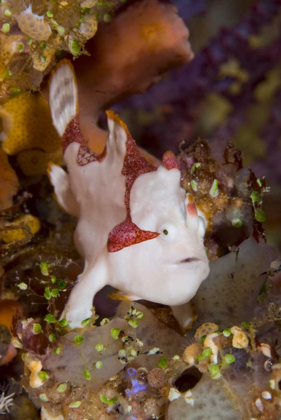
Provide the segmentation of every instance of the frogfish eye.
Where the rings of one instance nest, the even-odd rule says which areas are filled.
[[[160,234],[162,239],[166,241],[172,242],[175,240],[176,236],[176,229],[174,225],[171,223],[167,222],[160,226],[160,227],[158,231]]]

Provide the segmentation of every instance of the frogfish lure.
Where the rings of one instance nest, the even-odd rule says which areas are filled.
[[[58,166],[50,164],[49,176],[54,188],[57,201],[64,210],[78,219],[74,237],[76,247],[85,260],[85,268],[71,292],[63,314],[72,328],[82,328],[81,322],[92,315],[93,299],[96,293],[106,285],[110,285],[132,300],[143,299],[170,306],[178,322],[185,328],[191,320],[191,309],[185,304],[191,300],[202,282],[209,275],[209,266],[203,242],[205,231],[204,220],[199,216],[194,200],[180,185],[181,176],[176,157],[172,152],[166,152],[163,157],[163,162],[157,169],[148,163],[140,153],[124,122],[112,111],[107,111],[109,133],[104,151],[98,155],[86,146],[79,124],[78,93],[74,71],[69,61],[62,61],[53,74],[50,82],[49,99],[53,124],[61,137],[64,160],[68,169],[68,173]]]

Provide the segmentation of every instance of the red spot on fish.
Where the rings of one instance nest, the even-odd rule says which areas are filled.
[[[102,153],[98,154],[96,153],[87,146],[85,145],[81,145],[78,152],[77,157],[77,162],[79,166],[83,166],[95,161],[101,162],[105,157],[106,155],[106,146],[104,149]]]
[[[80,144],[80,147],[77,156],[77,163],[79,166],[83,166],[94,161],[98,161],[100,162],[105,158],[106,154],[106,146],[101,154],[97,154],[86,145],[85,141],[80,128],[79,121],[79,115],[76,115],[68,124],[64,133],[62,137],[62,142],[63,154],[70,143],[76,142]]]
[[[126,247],[143,242],[144,241],[156,238],[159,234],[159,233],[147,231],[142,230],[129,219],[126,219],[125,221],[115,227],[110,233],[108,239],[107,248],[109,252],[116,252],[121,250]]]
[[[179,164],[175,155],[172,151],[169,151],[165,152],[162,159],[163,163],[168,170],[175,169],[179,169]]]
[[[61,142],[62,140],[62,145],[63,153],[64,153],[69,144],[73,143],[74,142],[80,143],[81,145],[85,145],[85,142],[82,133],[80,129],[79,119],[79,115],[76,115],[68,124],[62,137]]]
[[[126,154],[124,159],[124,163],[122,171],[122,174],[126,176],[126,184],[125,203],[128,214],[130,212],[130,208],[129,204],[130,200],[130,192],[134,182],[141,175],[146,173],[151,172],[157,169],[150,164],[146,160],[140,153],[135,142],[132,137],[128,133],[126,144]]]
[[[197,208],[194,200],[192,196],[189,196],[187,207],[188,214],[191,216],[197,216]]]
[[[129,131],[127,126],[113,110],[107,110],[106,113],[109,119],[120,125],[124,130],[127,136],[126,145],[126,153],[123,164],[122,173],[126,178],[126,183],[125,204],[127,211],[127,218],[130,217],[130,210],[129,206],[130,198],[130,192],[134,182],[138,176],[149,172],[156,171],[156,168],[146,161],[146,160],[140,153],[135,142],[132,137]]]

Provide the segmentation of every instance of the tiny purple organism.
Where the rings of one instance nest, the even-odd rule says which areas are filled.
[[[127,374],[131,383],[132,387],[131,389],[126,389],[126,391],[125,392],[128,397],[132,397],[135,394],[141,391],[143,391],[147,389],[147,384],[139,382],[139,381],[137,378],[137,370],[131,367],[129,367],[126,371]]]

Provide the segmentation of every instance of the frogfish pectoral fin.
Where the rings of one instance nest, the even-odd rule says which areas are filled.
[[[48,168],[48,175],[52,184],[54,187],[54,191],[57,202],[62,209],[69,214],[73,216],[78,218],[80,214],[79,205],[71,189],[68,173],[64,171],[61,167],[52,163],[49,163]]]

